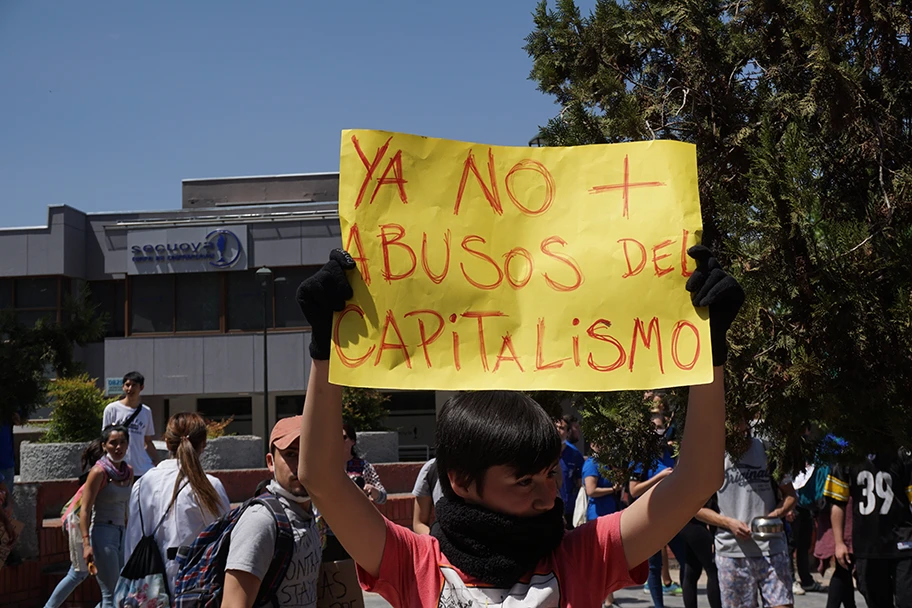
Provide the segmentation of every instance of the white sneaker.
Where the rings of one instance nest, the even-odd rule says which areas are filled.
[[[796,582],[793,583],[793,587],[792,587],[794,596],[795,595],[805,595],[806,593],[805,589],[802,587],[800,583],[796,581]]]

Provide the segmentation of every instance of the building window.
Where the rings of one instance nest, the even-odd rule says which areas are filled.
[[[135,275],[130,278],[129,290],[130,334],[189,332],[263,331],[264,305],[263,287],[256,277],[256,268],[244,271],[227,272]],[[266,295],[267,326],[271,329],[304,328],[308,325],[296,301],[296,292],[299,284],[319,270],[318,266],[282,267],[273,269],[274,277]],[[123,318],[123,283],[114,281],[97,281],[90,284],[95,302],[112,317],[107,335],[124,335]],[[0,283],[0,306],[5,296],[2,283]],[[10,298],[16,294],[12,289]]]
[[[123,337],[125,333],[125,310],[126,288],[125,281],[119,280],[93,281],[88,282],[92,303],[96,308],[97,313],[108,315],[105,337]]]
[[[233,420],[225,429],[225,433],[229,435],[253,435],[252,420],[252,397],[225,397],[223,398],[202,398],[197,400],[197,412],[210,421],[221,421],[233,416]]]
[[[13,279],[0,279],[0,310],[12,308],[13,306]]]
[[[151,333],[174,332],[174,281],[172,275],[142,275],[133,277],[131,284],[130,304],[131,308],[131,333]]]
[[[226,288],[227,324],[227,330],[262,331],[263,327],[263,305],[264,298],[262,288],[255,276],[255,270],[242,271],[226,273],[227,289]],[[267,311],[270,327],[272,322],[271,306]]]
[[[28,278],[8,279],[0,280],[0,309],[12,311],[15,317],[20,323],[32,327],[40,320],[56,324],[59,318],[61,306],[61,290],[69,287],[69,281],[58,277],[30,277]]]
[[[318,266],[279,268],[274,270],[276,279],[274,287],[275,307],[275,327],[282,328],[307,327],[308,324],[301,311],[296,299],[297,288],[305,280],[317,272],[321,268]]]
[[[58,280],[55,276],[45,278],[24,278],[15,280],[15,309],[28,309],[43,308],[52,309],[58,307]]]
[[[283,395],[275,397],[276,409],[276,416],[277,420],[296,416],[302,413],[305,395]]]
[[[216,274],[210,273],[175,275],[175,281],[176,331],[219,331],[221,324],[221,278]]]

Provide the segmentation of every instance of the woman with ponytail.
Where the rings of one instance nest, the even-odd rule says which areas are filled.
[[[222,483],[215,477],[205,473],[199,458],[206,445],[207,433],[205,420],[197,413],[183,412],[170,417],[163,438],[170,456],[147,473],[135,484],[130,501],[130,514],[125,546],[129,555],[143,535],[152,534],[155,526],[164,517],[163,522],[156,533],[156,540],[166,567],[169,589],[173,591],[177,573],[176,552],[179,547],[190,544],[206,527],[229,510],[230,504]]]

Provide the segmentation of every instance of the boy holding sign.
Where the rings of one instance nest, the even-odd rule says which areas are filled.
[[[327,264],[299,287],[297,299],[312,328],[311,355],[313,360],[303,414],[299,476],[342,544],[358,564],[362,587],[384,596],[393,606],[534,606],[545,607],[598,606],[610,592],[646,580],[646,559],[658,551],[679,531],[721,485],[724,448],[724,393],[722,365],[727,355],[726,333],[745,297],[737,282],[723,271],[708,249],[699,245],[689,251],[698,264],[686,285],[695,306],[709,306],[714,371],[712,384],[691,386],[686,428],[676,470],[625,511],[600,518],[565,534],[562,504],[557,499],[561,441],[551,419],[540,406],[522,393],[506,391],[465,392],[448,401],[437,424],[437,464],[443,495],[437,506],[438,525],[431,536],[420,536],[385,519],[343,472],[337,457],[342,414],[341,387],[328,383],[334,311],[342,311],[353,292],[346,273],[356,267],[350,255],[340,250],[333,251]]]

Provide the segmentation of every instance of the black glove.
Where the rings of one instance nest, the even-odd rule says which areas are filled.
[[[698,262],[696,268],[686,283],[686,288],[691,294],[693,305],[699,307],[709,307],[712,356],[713,366],[723,365],[728,355],[728,348],[726,334],[731,324],[735,318],[745,299],[744,291],[737,281],[730,274],[726,273],[708,248],[702,245],[697,245],[688,249],[688,255]]]
[[[333,313],[344,310],[347,300],[353,296],[353,291],[344,271],[355,268],[355,262],[347,252],[341,249],[333,249],[330,254],[330,260],[316,273],[301,283],[298,288],[296,297],[301,310],[311,326],[311,335],[310,353],[313,360],[326,360],[330,359]]]

